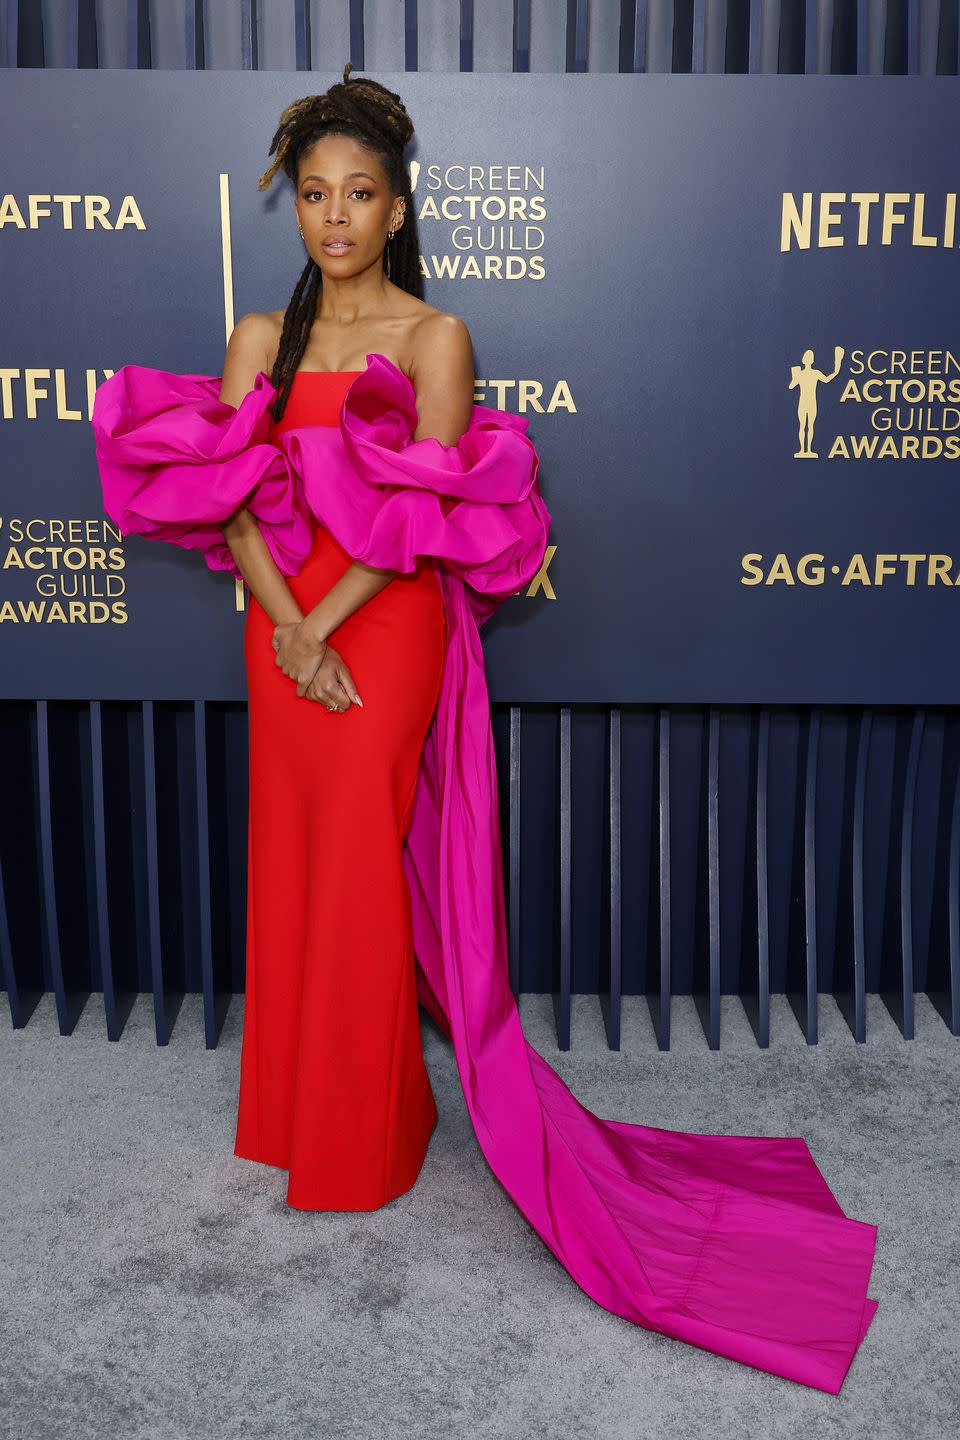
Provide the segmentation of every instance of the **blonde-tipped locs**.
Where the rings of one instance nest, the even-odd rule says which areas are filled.
[[[260,178],[257,186],[260,191],[269,189],[276,174],[281,168],[295,183],[297,157],[309,135],[322,127],[335,128],[338,123],[369,132],[370,143],[392,146],[402,151],[415,132],[413,124],[399,96],[374,80],[362,77],[349,80],[352,64],[349,60],[344,67],[342,80],[324,93],[306,96],[292,102],[282,112],[268,152],[276,158]]]

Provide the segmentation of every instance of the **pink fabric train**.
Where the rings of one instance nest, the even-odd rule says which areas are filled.
[[[524,1036],[508,977],[495,760],[479,627],[505,598],[528,584],[542,563],[551,516],[539,491],[537,453],[522,418],[477,404],[457,446],[412,438],[417,422],[414,387],[388,358],[373,352],[345,395],[338,427],[294,427],[265,444],[274,388],[263,372],[237,410],[217,399],[221,379],[127,365],[99,387],[92,422],[106,511],[123,531],[202,550],[210,568],[237,571],[219,527],[243,503],[255,515],[281,572],[295,575],[308,552],[315,523],[323,523],[354,559],[408,573],[421,555],[438,558],[448,625],[448,647],[437,710],[425,743],[404,860],[412,901],[419,996],[453,1045],[469,1112],[485,1159],[526,1218],[589,1298],[637,1325],[836,1395],[878,1304],[866,1296],[878,1227],[846,1217],[802,1138],[698,1134],[603,1119],[585,1108]]]

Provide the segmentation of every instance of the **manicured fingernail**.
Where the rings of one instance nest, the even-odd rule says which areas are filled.
[[[358,694],[354,696],[356,704],[359,704],[363,709],[363,703]]]

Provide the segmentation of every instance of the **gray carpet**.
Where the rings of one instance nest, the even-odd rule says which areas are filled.
[[[372,1437],[683,1437],[945,1437],[960,1426],[958,1212],[960,1208],[960,1048],[922,995],[918,997],[918,1038],[907,1044],[872,996],[868,1045],[856,1047],[831,999],[823,999],[822,1043],[807,1048],[782,997],[775,997],[772,1048],[758,1051],[737,1000],[724,998],[724,1048],[710,1053],[689,1000],[675,1002],[673,1051],[657,1051],[645,1005],[627,1001],[623,1052],[605,1050],[596,1001],[575,997],[573,1050],[556,1051],[548,997],[523,997],[525,1032],[585,1103],[602,1115],[685,1130],[804,1135],[847,1214],[880,1225],[871,1292],[881,1306],[838,1398],[823,1394],[637,1328],[599,1308],[580,1291],[516,1210],[485,1164],[467,1117],[451,1049],[425,1018],[423,1038],[441,1117],[417,1186],[389,1206],[367,1215],[303,1213],[284,1205],[285,1174],[232,1156],[243,998],[234,1001],[220,1048],[204,1050],[198,997],[187,997],[170,1047],[155,1046],[149,1000],[142,996],[120,1043],[104,1040],[101,997],[93,996],[72,1038],[60,1038],[49,995],[23,1032],[0,1022],[0,1307],[0,1435],[18,1440],[225,1437],[344,1440]]]

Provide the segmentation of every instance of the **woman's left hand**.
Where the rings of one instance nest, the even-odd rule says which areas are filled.
[[[327,641],[311,639],[304,631],[301,622],[288,622],[276,626],[273,633],[272,642],[276,655],[276,663],[283,673],[297,682],[298,690],[310,683],[323,660],[327,647]]]

